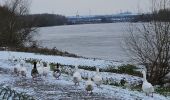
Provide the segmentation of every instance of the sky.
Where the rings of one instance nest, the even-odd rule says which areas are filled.
[[[83,15],[97,15],[110,14],[114,14],[127,11],[134,12],[134,13],[141,12],[147,12],[149,11],[150,3],[149,5],[150,0],[32,0],[32,2],[30,8],[30,13],[34,14],[41,13],[48,13],[61,14],[67,16],[75,16],[76,14]],[[1,1],[3,0],[0,0]]]

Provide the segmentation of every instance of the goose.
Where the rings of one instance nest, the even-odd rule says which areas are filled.
[[[34,66],[31,72],[31,75],[33,79],[37,77],[39,73],[38,74],[37,65],[36,67],[37,62],[34,62]]]
[[[25,76],[26,78],[26,72],[27,70],[25,66],[25,61],[23,60],[21,60],[20,63],[21,68],[20,71],[21,76]]]
[[[102,83],[102,78],[99,73],[99,68],[96,68],[96,72],[97,70],[96,74],[93,79],[95,83],[97,86],[97,87],[101,87],[100,86]]]
[[[42,66],[41,62],[39,60],[36,65],[38,67]]]
[[[16,64],[14,67],[14,71],[13,69],[14,73],[15,74],[18,76],[19,76],[21,67],[20,64]]]
[[[143,69],[142,73],[143,75],[143,80],[142,89],[146,94],[146,96],[149,96],[150,93],[152,93],[152,98],[153,96],[154,89],[152,85],[152,84],[147,81],[146,77],[146,73]]]
[[[24,65],[23,61],[22,63],[20,59],[19,62],[15,65],[13,71],[14,71],[14,75],[15,73],[18,77],[21,73],[22,68]]]
[[[46,66],[43,66],[43,71],[42,75],[46,77],[48,76],[50,69],[49,63],[48,62]]]
[[[38,62],[37,65],[37,69],[40,76],[43,76],[44,68],[43,70],[42,62]]]
[[[22,77],[26,77],[27,70],[25,66],[22,66],[20,70],[20,74]]]
[[[123,86],[125,85],[126,82],[127,84],[126,79],[127,78],[122,78],[120,81],[120,85]]]
[[[78,84],[79,86],[79,82],[80,82],[82,78],[78,68],[78,66],[75,66],[76,71],[73,75],[73,81],[75,84],[76,86]]]
[[[57,65],[53,72],[53,76],[57,79],[59,79],[59,78],[61,74],[61,72],[58,62]]]
[[[21,66],[24,66],[25,65],[25,61],[21,59],[20,62]]]
[[[8,60],[12,61],[12,63],[15,59],[15,55],[14,57],[9,51],[8,53]]]
[[[86,82],[85,88],[88,94],[89,92],[91,95],[94,88],[94,84],[90,77],[88,75],[88,80]]]

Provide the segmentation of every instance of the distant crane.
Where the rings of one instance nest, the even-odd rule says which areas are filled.
[[[79,20],[80,16],[78,10],[76,13],[76,19],[75,23],[78,22],[79,22]]]
[[[89,23],[91,20],[90,21],[91,16],[91,10],[89,8]]]

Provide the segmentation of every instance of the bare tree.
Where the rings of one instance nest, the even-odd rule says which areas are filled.
[[[34,33],[36,29],[33,24],[33,20],[32,23],[30,20],[29,22],[23,17],[27,15],[28,15],[29,11],[29,0],[6,0],[6,3],[4,5],[0,5],[0,21],[1,19],[0,28],[1,26],[0,33],[0,46],[4,46],[17,47],[24,46],[25,43],[33,41],[32,39],[33,33]]]
[[[139,27],[133,26],[129,31],[130,35],[129,35],[125,38],[125,42],[127,49],[128,53],[132,54],[133,55],[132,58],[139,63],[144,65],[146,67],[147,71],[147,77],[149,81],[153,84],[162,84],[163,82],[164,77],[170,72],[170,22],[161,21],[157,19],[159,15],[158,12],[160,11],[155,11],[155,9],[152,15],[153,19],[151,22],[146,23],[142,23]],[[165,11],[165,4],[163,4],[163,8]],[[162,1],[160,4],[162,5]]]

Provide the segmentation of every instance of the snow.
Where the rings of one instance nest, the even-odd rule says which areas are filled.
[[[31,70],[33,65],[29,64],[25,64],[25,65],[27,69],[27,76],[26,78],[22,78],[18,76],[11,74],[15,65],[20,63],[11,61],[8,59],[12,56],[11,55],[15,57],[15,58],[30,59],[28,58],[38,59],[47,62],[51,62],[60,63],[66,65],[81,65],[92,66],[103,67],[113,64],[111,65],[117,66],[122,64],[118,62],[113,62],[102,60],[85,59],[81,58],[73,58],[69,57],[53,56],[41,55],[32,53],[14,52],[0,51],[0,69],[0,81],[0,86],[9,86],[13,89],[19,92],[24,92],[38,99],[42,100],[53,99],[57,100],[62,99],[81,99],[79,100],[84,99],[94,100],[92,99],[103,100],[101,99],[110,100],[116,99],[125,100],[135,100],[133,99],[140,100],[169,100],[170,98],[156,93],[154,93],[154,97],[146,96],[144,92],[134,91],[131,90],[127,88],[118,87],[110,85],[104,85],[103,83],[99,89],[95,84],[92,96],[87,95],[85,88],[85,86],[86,80],[82,80],[82,82],[80,82],[80,86],[74,86],[73,79],[73,77],[62,73],[62,74],[59,80],[56,80],[52,75],[52,74],[51,70],[48,76],[49,77],[43,77],[41,81],[39,81],[36,83],[32,82],[31,75],[30,76]],[[141,78],[135,76],[124,74],[109,73],[105,72],[100,72],[100,74],[104,79],[106,78],[110,79],[111,78],[118,82],[123,78],[125,77],[129,83],[134,83],[141,80]],[[90,77],[92,77],[97,73],[94,71],[81,70],[81,74],[84,75],[89,74]]]
[[[59,56],[43,55],[31,53],[12,52],[0,51],[0,55],[1,57],[0,59],[9,59],[9,55],[11,55],[15,57],[16,58],[20,58],[24,59],[24,58],[28,59],[30,58],[37,59],[47,62],[53,62],[57,63],[57,62],[62,64],[69,65],[80,65],[91,66],[95,66],[99,67],[99,68],[108,66],[109,65],[113,65],[118,66],[123,64],[119,62],[117,62],[109,61],[96,59],[96,60],[91,59],[77,58],[65,57]]]

